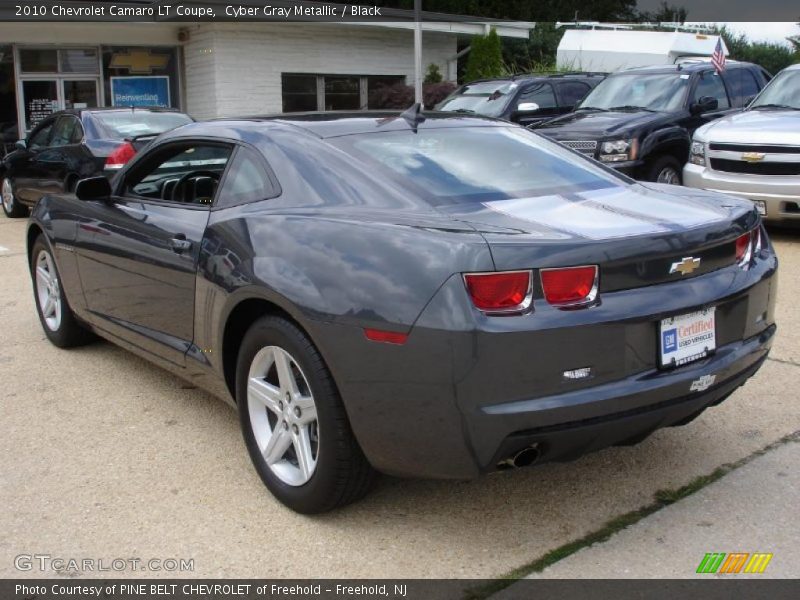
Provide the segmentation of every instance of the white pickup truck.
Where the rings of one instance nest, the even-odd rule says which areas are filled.
[[[714,190],[746,198],[752,200],[766,221],[800,224],[800,64],[785,68],[769,83],[744,111],[706,124],[694,133],[689,160],[683,171],[683,182],[685,186]]]

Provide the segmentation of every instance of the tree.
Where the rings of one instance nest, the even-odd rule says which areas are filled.
[[[486,36],[476,36],[472,38],[471,47],[468,57],[466,70],[464,78],[467,82],[479,79],[485,79],[503,76],[504,72],[502,46],[500,39],[493,27]]]
[[[439,83],[443,81],[443,77],[441,73],[437,64],[433,63],[428,65],[426,73],[423,82],[425,84],[432,84]]]
[[[774,75],[784,68],[798,61],[799,57],[797,50],[783,44],[772,42],[751,42],[744,33],[736,33],[724,26],[719,28],[714,28],[715,33],[723,37],[729,52],[728,58],[736,60],[758,64]]]

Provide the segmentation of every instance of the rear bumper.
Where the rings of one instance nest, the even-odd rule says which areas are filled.
[[[401,476],[467,479],[497,468],[498,462],[535,443],[543,460],[566,460],[609,445],[639,441],[656,429],[683,421],[721,400],[754,374],[769,352],[773,340],[777,258],[767,250],[752,270],[723,269],[688,280],[604,294],[601,305],[581,311],[562,311],[537,303],[532,314],[514,318],[478,316],[471,306],[459,275],[450,279],[422,312],[404,345],[368,342],[360,328],[319,322],[311,332],[336,378],[354,433],[371,463],[379,470]],[[659,319],[715,305],[717,317],[717,349],[710,357],[669,371],[656,368]],[[592,380],[565,381],[563,370],[592,366]]]
[[[763,218],[771,222],[800,222],[800,177],[792,176],[761,176],[718,172],[702,166],[687,163],[683,172],[683,182],[685,186],[720,192],[751,200],[765,202],[767,213]]]

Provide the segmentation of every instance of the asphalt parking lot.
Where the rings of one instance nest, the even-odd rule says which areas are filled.
[[[152,572],[146,576],[242,577],[449,577],[480,578],[501,576],[601,527],[615,517],[652,503],[655,492],[680,488],[724,465],[748,457],[800,428],[800,315],[795,294],[800,287],[800,233],[773,233],[781,263],[777,321],[779,330],[771,356],[757,376],[725,402],[686,427],[659,431],[637,447],[612,448],[567,464],[553,464],[490,476],[471,482],[401,480],[385,477],[364,501],[325,516],[307,517],[294,514],[274,500],[260,482],[246,455],[235,413],[223,403],[179,379],[104,341],[68,352],[48,344],[35,315],[24,247],[25,220],[0,219],[0,318],[3,345],[0,349],[0,412],[2,416],[0,480],[0,576],[42,576],[39,571],[16,571],[14,558],[23,553],[68,558],[193,558],[193,573]],[[745,527],[740,548],[749,543]],[[625,576],[611,571],[606,577]]]

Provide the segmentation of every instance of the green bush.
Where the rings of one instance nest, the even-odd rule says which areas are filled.
[[[472,40],[464,80],[468,82],[480,79],[486,79],[500,77],[505,74],[501,41],[493,27],[486,36],[475,36]]]
[[[440,83],[443,81],[443,77],[437,64],[432,63],[428,65],[426,73],[423,82],[425,84],[431,84]]]

